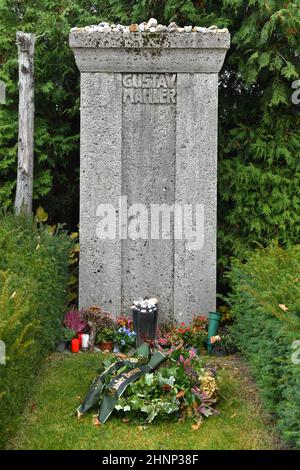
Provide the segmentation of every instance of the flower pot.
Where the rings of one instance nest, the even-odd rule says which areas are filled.
[[[216,336],[218,329],[219,323],[221,318],[221,314],[217,312],[209,312],[208,319],[208,327],[207,346],[207,352],[211,354],[213,346],[210,342],[210,338],[213,336]]]
[[[110,353],[113,349],[113,341],[103,341],[98,345],[100,350],[105,351],[110,351]]]

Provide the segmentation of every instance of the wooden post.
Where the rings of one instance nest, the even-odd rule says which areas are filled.
[[[33,176],[34,158],[34,60],[35,35],[21,32],[17,32],[17,39],[19,62],[19,123],[18,146],[18,160],[17,183],[15,203],[15,210],[18,215],[21,211],[30,215],[32,211]]]

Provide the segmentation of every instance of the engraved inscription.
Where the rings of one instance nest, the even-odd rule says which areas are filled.
[[[142,104],[176,104],[176,74],[160,73],[162,74],[123,74],[123,103]]]

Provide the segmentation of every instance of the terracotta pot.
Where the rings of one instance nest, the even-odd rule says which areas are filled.
[[[113,341],[105,341],[104,343],[104,341],[99,344],[99,349],[103,351],[110,351],[110,353],[113,349]]]

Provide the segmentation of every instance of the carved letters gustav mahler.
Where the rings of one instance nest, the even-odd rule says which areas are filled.
[[[172,104],[176,103],[176,74],[166,74],[163,73],[159,74],[123,74],[123,103],[144,104]]]

